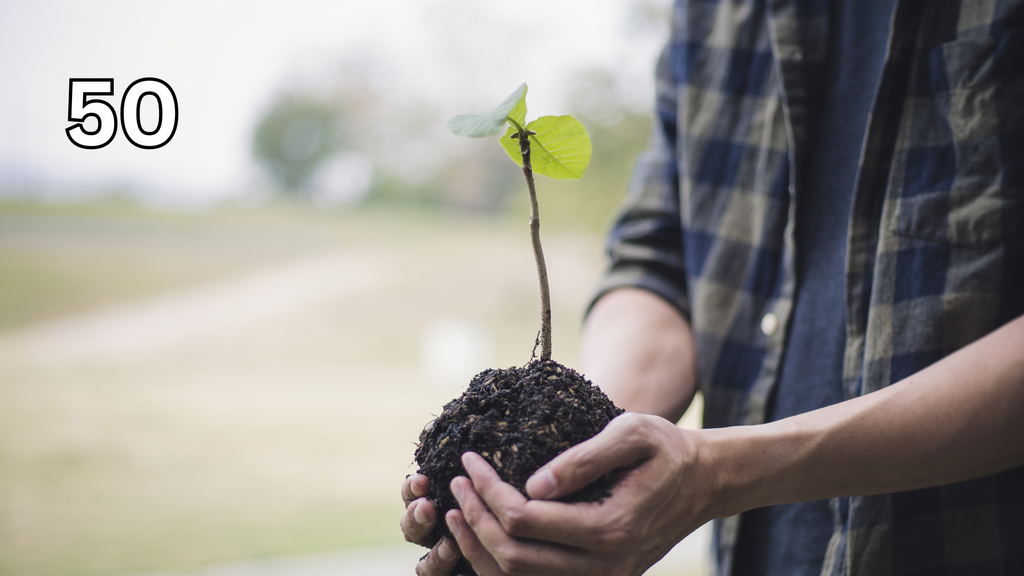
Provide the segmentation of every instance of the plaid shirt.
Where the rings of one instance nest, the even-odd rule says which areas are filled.
[[[625,207],[609,238],[610,269],[597,295],[626,285],[650,290],[676,306],[690,321],[697,343],[698,383],[705,400],[705,427],[763,423],[769,397],[778,377],[796,290],[794,221],[827,45],[828,0],[680,0],[674,9],[672,37],[658,64],[656,121],[650,149],[639,159]],[[909,376],[1024,313],[1024,2],[1007,0],[900,0],[895,10],[886,58],[866,131],[849,223],[846,268],[846,341],[842,384],[847,398],[875,391]],[[893,494],[833,500],[835,525],[822,574],[885,575],[916,574],[1024,574],[1024,467],[956,485]],[[717,572],[729,575],[740,517],[715,521]]]

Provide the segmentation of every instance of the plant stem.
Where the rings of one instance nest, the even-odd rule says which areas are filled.
[[[551,310],[548,277],[539,233],[540,229],[539,210],[530,157],[531,153],[529,135],[534,134],[530,131],[522,131],[512,137],[518,136],[523,161],[522,166],[528,189],[530,201],[530,226],[532,242],[539,280],[541,297],[541,331],[540,338],[541,350],[540,361],[547,361],[551,359],[552,344],[551,339]]]

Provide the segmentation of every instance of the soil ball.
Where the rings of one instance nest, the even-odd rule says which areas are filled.
[[[615,406],[602,391],[576,372],[554,361],[534,361],[523,367],[485,370],[473,378],[467,390],[458,398],[448,403],[439,417],[422,432],[415,456],[420,472],[430,479],[430,497],[441,519],[430,538],[430,544],[450,534],[443,519],[447,511],[459,507],[449,489],[452,478],[466,474],[461,464],[461,455],[467,451],[476,452],[486,459],[503,479],[525,495],[525,483],[534,471],[570,447],[594,436],[623,411]],[[560,499],[565,502],[598,501],[610,495],[611,479],[601,478],[583,489]],[[475,574],[463,558],[454,573]]]

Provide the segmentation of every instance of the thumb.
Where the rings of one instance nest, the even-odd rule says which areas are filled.
[[[526,489],[529,496],[535,499],[556,499],[581,489],[610,471],[631,466],[650,457],[652,453],[652,443],[644,431],[644,416],[628,413],[615,418],[599,433],[590,439],[570,448],[537,470],[526,482]]]

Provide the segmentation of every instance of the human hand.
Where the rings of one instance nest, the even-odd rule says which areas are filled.
[[[426,497],[429,492],[429,478],[420,474],[412,474],[402,483],[401,492],[406,508],[400,520],[400,526],[407,541],[431,548],[427,555],[418,562],[415,573],[419,576],[448,576],[454,568],[460,556],[457,545],[450,538],[441,538],[431,543],[430,536],[437,521],[437,514],[432,502]]]
[[[450,510],[445,518],[461,550],[481,576],[554,575],[639,575],[666,554],[676,543],[712,517],[713,478],[694,432],[684,430],[659,417],[628,413],[613,420],[598,436],[571,448],[541,468],[527,482],[527,491],[535,500],[529,500],[502,480],[486,461],[474,453],[465,453],[462,462],[471,478],[456,477],[450,486],[462,510]],[[568,504],[550,501],[579,489],[610,471],[620,476],[610,497],[601,502]]]

